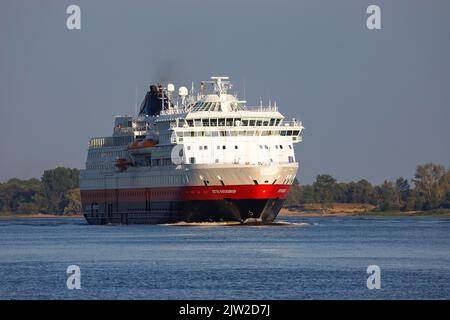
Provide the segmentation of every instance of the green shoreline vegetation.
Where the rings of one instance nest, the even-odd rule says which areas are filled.
[[[354,214],[353,216],[358,217],[412,217],[410,216],[419,217],[450,217],[450,209],[433,209],[435,210],[417,211],[394,211],[362,212]]]
[[[418,216],[437,215],[447,215],[450,211],[450,170],[439,164],[427,163],[416,167],[414,177],[410,180],[400,177],[394,181],[385,180],[381,185],[373,185],[365,179],[354,182],[338,182],[329,174],[318,175],[311,185],[300,185],[295,181],[285,205],[290,210],[302,212],[314,211],[325,214],[335,212],[334,207],[345,204],[349,205],[349,210],[357,215],[373,216],[412,215]],[[355,210],[352,206],[357,207],[363,206],[363,210]],[[310,204],[319,204],[314,209]]]
[[[0,183],[0,216],[12,216],[16,215],[20,216],[45,214],[48,215],[56,215],[60,216],[81,214],[81,203],[79,185],[79,170],[59,167],[58,168],[44,171],[40,180],[34,178],[26,180],[22,180],[15,178],[11,179],[4,183]]]
[[[410,180],[401,177],[394,181],[385,181],[380,185],[373,185],[364,179],[354,182],[338,182],[330,175],[326,174],[318,175],[313,183],[309,185],[300,185],[296,179],[281,214],[286,215],[305,215],[332,216],[341,213],[348,213],[340,216],[380,217],[395,216],[406,216],[437,217],[450,216],[450,170],[441,165],[430,163],[418,165],[414,177]],[[81,205],[79,183],[79,169],[59,167],[54,169],[44,171],[41,179],[34,179],[22,180],[14,178],[0,184],[0,217],[33,217],[76,216],[81,214]]]

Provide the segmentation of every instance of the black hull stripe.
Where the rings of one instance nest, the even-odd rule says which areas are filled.
[[[233,199],[202,201],[190,201],[138,203],[128,202],[118,204],[108,203],[100,203],[89,210],[85,210],[84,215],[89,224],[157,224],[181,222],[191,222],[236,221],[243,222],[249,218],[258,219],[264,222],[270,223],[275,219],[282,206],[284,200],[278,198],[274,199],[245,199],[233,200]]]

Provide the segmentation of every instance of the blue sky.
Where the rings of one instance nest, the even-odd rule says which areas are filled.
[[[59,166],[83,168],[89,137],[111,135],[114,115],[134,112],[136,86],[140,102],[149,84],[162,80],[190,87],[191,81],[199,82],[217,74],[229,75],[234,83],[234,89],[242,94],[246,82],[246,100],[257,105],[260,99],[276,101],[284,115],[302,120],[306,129],[303,142],[295,147],[300,167],[299,178],[302,183],[311,183],[317,174],[328,173],[343,181],[365,178],[375,183],[401,176],[411,178],[417,164],[433,161],[450,166],[450,60],[450,1],[314,1],[195,1],[191,0],[147,1],[39,1],[7,0],[0,3],[0,179],[40,177],[43,170]],[[69,31],[66,27],[66,7],[71,4],[80,5],[82,14],[82,29]],[[371,3],[381,6],[382,29],[371,31],[366,28],[366,9]]]

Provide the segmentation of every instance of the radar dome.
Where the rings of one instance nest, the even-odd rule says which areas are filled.
[[[182,96],[183,97],[188,95],[188,89],[186,87],[182,86],[183,87],[180,87],[178,92],[179,96]]]
[[[167,87],[167,91],[169,92],[173,92],[175,91],[175,87],[174,84],[170,83],[168,83]]]

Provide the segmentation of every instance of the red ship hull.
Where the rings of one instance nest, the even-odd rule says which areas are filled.
[[[226,186],[195,186],[123,189],[82,190],[81,194],[85,218],[91,224],[122,224],[147,223],[152,224],[183,222],[235,221],[243,222],[249,219],[253,219],[263,222],[270,223],[275,219],[290,190],[290,185],[234,185]]]

